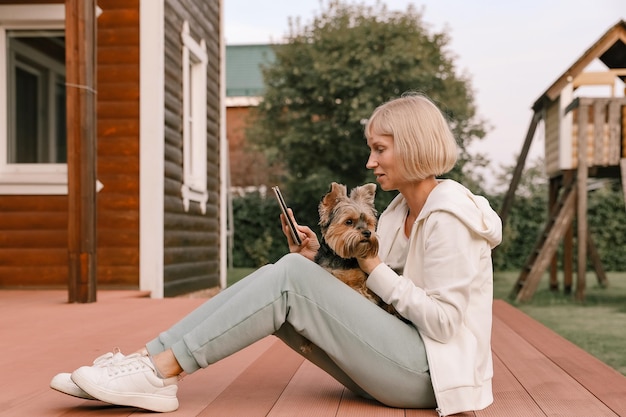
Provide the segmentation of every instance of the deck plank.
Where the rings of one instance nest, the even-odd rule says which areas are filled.
[[[289,383],[295,372],[305,359],[294,352],[288,346],[277,340],[272,347],[250,366],[220,395],[198,414],[198,417],[223,416],[233,412],[236,407],[236,414],[248,417],[262,417],[267,415]]]
[[[136,291],[102,291],[98,293],[98,302],[90,304],[68,304],[65,291],[5,291],[0,291],[0,364],[6,376],[0,380],[0,417],[22,417],[135,416],[147,414],[141,410],[72,398],[48,389],[50,378],[57,372],[70,371],[116,346],[127,352],[134,350],[202,303],[202,299],[151,299]],[[495,301],[494,306],[493,347],[494,357],[494,404],[483,410],[459,414],[454,417],[546,416],[551,415],[583,416],[626,416],[626,378],[504,301]],[[328,375],[270,336],[203,370],[184,377],[179,385],[180,409],[167,415],[174,417],[218,416],[319,417],[437,417],[434,410],[408,410],[390,408],[355,396]]]
[[[126,352],[136,350],[160,330],[174,323],[180,314],[184,315],[203,301],[174,299],[156,304],[139,292],[104,292],[99,295],[99,302],[90,304],[67,304],[67,293],[60,291],[0,291],[0,304],[3,312],[0,316],[0,328],[3,334],[0,338],[0,350],[3,354],[0,364],[8,378],[0,378],[0,416],[4,417],[80,415],[80,408],[91,409],[95,407],[105,415],[128,415],[132,410],[109,406],[99,402],[80,400],[57,393],[49,388],[50,379],[55,373],[74,370],[79,366],[90,363],[94,358],[117,346]],[[76,405],[79,411],[67,409]]]
[[[500,359],[496,354],[493,358],[494,368],[493,389],[494,403],[490,406],[483,410],[475,411],[476,417],[499,417],[503,416],[512,417],[543,417],[545,414],[525,389],[522,385]],[[495,323],[494,331],[498,331],[498,323]]]
[[[401,417],[405,416],[405,409],[392,408],[384,406],[377,402],[371,400],[367,400],[359,397],[347,390],[346,390],[337,413],[336,417]],[[430,415],[436,415],[433,410],[429,410],[432,414]]]
[[[301,365],[291,381],[273,408],[267,415],[267,417],[314,417],[335,416],[339,407],[345,388],[332,377],[310,362],[304,361]]]
[[[564,338],[507,303],[498,300],[494,305],[494,312],[503,323],[560,367],[604,403],[618,415],[626,417],[626,388],[625,379],[623,375]]]
[[[246,372],[248,368],[256,362],[274,346],[276,342],[275,338],[270,337],[262,340],[219,362],[211,365],[205,369],[186,376],[180,381],[178,395],[180,407],[177,411],[167,415],[174,417],[197,416],[205,410],[208,405],[230,388],[235,381]]]
[[[613,417],[618,416],[602,403],[597,401],[593,395],[579,383],[519,335],[512,330],[497,317],[494,317],[494,322],[499,331],[494,332],[492,344],[497,356],[514,375],[524,388],[547,415],[566,415],[570,417]]]

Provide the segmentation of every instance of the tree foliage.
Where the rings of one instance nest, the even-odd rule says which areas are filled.
[[[547,219],[548,207],[548,186],[544,169],[544,161],[539,158],[528,162],[516,191],[515,199],[510,211],[507,222],[503,226],[503,240],[501,244],[494,252],[494,266],[496,270],[517,270],[523,267],[533,248],[540,234]],[[506,190],[511,180],[515,166],[500,166],[501,171],[496,177],[496,188]],[[492,206],[497,210],[501,208],[505,193],[493,195],[487,194]]]
[[[589,230],[594,240],[604,268],[610,271],[626,271],[626,214],[624,196],[619,181],[607,181],[600,188],[593,191],[589,194],[588,205],[588,218]]]
[[[233,246],[233,265],[237,267],[259,267],[268,263],[273,263],[288,251],[286,240],[282,232],[279,216],[280,210],[272,197],[264,196],[259,193],[249,193],[242,197],[233,198],[234,225]]]
[[[363,125],[376,106],[409,91],[424,92],[437,103],[448,117],[461,151],[461,161],[450,177],[461,179],[464,163],[470,159],[467,150],[468,143],[485,135],[484,122],[478,119],[468,77],[459,74],[454,63],[454,58],[448,50],[449,37],[446,32],[431,32],[422,19],[422,14],[411,5],[404,12],[390,11],[381,3],[371,6],[331,1],[323,12],[307,25],[292,22],[287,43],[275,46],[275,61],[263,69],[265,90],[262,102],[257,109],[257,122],[248,135],[249,139],[261,145],[273,161],[279,161],[284,165],[286,174],[281,181],[299,218],[309,223],[317,220],[316,203],[332,181],[344,183],[350,188],[374,180],[365,167],[369,151],[365,143]],[[393,197],[380,195],[376,203],[383,207]]]

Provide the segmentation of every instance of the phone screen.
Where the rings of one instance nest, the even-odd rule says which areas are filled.
[[[291,232],[292,237],[295,243],[301,246],[302,242],[298,232],[291,218],[288,214],[287,210],[287,206],[280,190],[278,186],[275,186],[271,188],[274,192],[280,206],[281,210],[287,221]]]

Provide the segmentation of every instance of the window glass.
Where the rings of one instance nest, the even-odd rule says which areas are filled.
[[[8,164],[57,163],[66,163],[65,39],[63,30],[8,30],[6,34],[7,42],[8,129],[7,134],[7,160]]]

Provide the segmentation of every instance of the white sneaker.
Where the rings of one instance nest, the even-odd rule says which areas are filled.
[[[85,392],[74,383],[71,379],[71,373],[59,373],[53,377],[50,383],[50,387],[62,393],[83,399],[95,400],[95,398]],[[92,366],[101,366],[121,360],[125,357],[117,347],[113,352],[109,352],[95,359]]]
[[[71,378],[75,384],[88,394],[102,401],[117,405],[131,406],[158,412],[166,412],[175,411],[179,404],[176,396],[178,377],[163,379],[158,377],[155,369],[149,357],[137,353],[125,357],[123,360],[102,366],[85,366],[78,369],[71,374]]]

